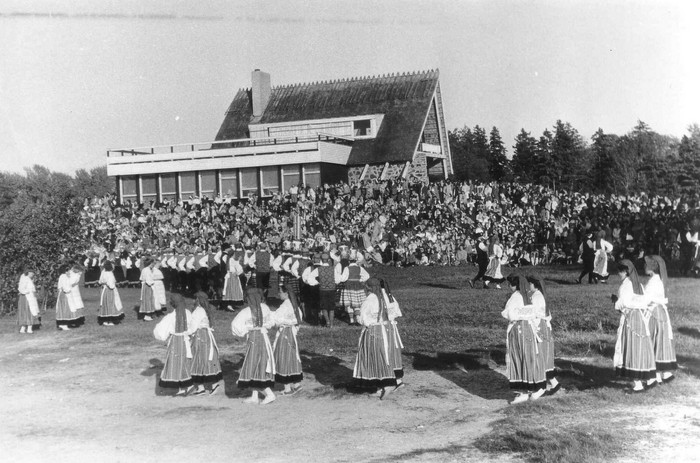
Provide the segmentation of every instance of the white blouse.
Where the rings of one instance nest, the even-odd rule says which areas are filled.
[[[174,310],[163,317],[163,318],[155,327],[153,333],[155,338],[160,341],[166,342],[170,336],[176,333],[176,311]],[[185,310],[188,329],[188,333],[192,322],[192,315],[189,310]]]
[[[245,337],[247,333],[255,328],[250,307],[246,307],[239,312],[233,320],[231,324],[232,333],[236,336],[241,337]],[[263,316],[263,328],[268,329],[272,328],[275,325],[269,308],[265,303],[261,303],[261,308]]]

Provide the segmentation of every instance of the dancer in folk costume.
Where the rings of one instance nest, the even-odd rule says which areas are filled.
[[[140,278],[142,284],[139,310],[138,315],[145,321],[153,321],[152,315],[156,313],[156,307],[155,296],[153,287],[155,282],[153,278],[153,272],[152,272],[154,261],[149,257],[143,257],[141,260],[143,267],[141,271]]]
[[[594,273],[595,267],[595,259],[596,255],[595,250],[595,244],[593,240],[593,233],[589,232],[586,235],[579,248],[579,260],[584,266],[582,271],[577,279],[577,283],[581,284],[584,276],[588,273],[588,283],[592,284],[596,281]]]
[[[315,278],[318,283],[318,303],[320,311],[320,319],[325,321],[325,326],[329,328],[333,327],[335,313],[336,295],[336,287],[340,280],[340,274],[332,264],[333,262],[328,253],[324,253],[320,256],[321,262],[310,274],[310,278]]]
[[[478,271],[477,275],[468,281],[471,288],[473,288],[475,283],[480,280],[484,280],[484,287],[486,287],[486,280],[484,279],[489,265],[488,246],[482,236],[483,231],[479,228],[477,228],[476,232],[480,237],[477,244],[476,248]]]
[[[403,379],[404,374],[402,358],[402,353],[404,346],[398,330],[396,318],[403,316],[398,303],[392,294],[388,284],[384,279],[380,279],[380,285],[382,289],[382,293],[387,309],[387,317],[390,323],[387,327],[388,340],[389,346],[389,360],[395,376],[397,384],[395,390],[403,386]]]
[[[183,297],[178,294],[172,294],[170,300],[174,310],[166,315],[155,327],[153,333],[157,340],[167,343],[166,357],[159,381],[160,387],[167,388],[177,387],[178,391],[175,396],[185,396],[194,389],[192,385],[191,366],[193,356],[188,331],[192,321],[192,317],[190,311],[186,309]]]
[[[268,330],[275,325],[268,306],[264,303],[262,290],[255,288],[249,288],[246,293],[246,301],[248,306],[238,313],[232,322],[231,327],[234,335],[240,337],[246,337],[246,349],[244,361],[240,371],[237,383],[239,388],[253,388],[251,397],[245,400],[246,403],[267,404],[277,399],[272,390],[276,372],[273,351],[268,335]],[[263,401],[259,401],[259,392],[263,393],[264,397]]]
[[[366,297],[365,286],[364,284],[370,277],[366,270],[357,263],[357,255],[355,250],[350,253],[349,260],[349,265],[343,271],[339,280],[345,284],[341,296],[341,303],[346,309],[350,324],[361,324],[361,309]]]
[[[17,322],[20,327],[20,333],[25,333],[32,334],[34,326],[41,326],[41,319],[39,315],[39,308],[36,296],[36,288],[33,280],[35,273],[29,269],[25,269],[19,280],[18,289],[19,295],[17,315],[18,313],[18,320]]]
[[[99,277],[99,283],[102,287],[100,299],[100,306],[98,316],[98,324],[105,326],[113,326],[124,318],[122,302],[116,284],[116,279],[113,272],[115,268],[110,260],[104,263],[103,269]]]
[[[206,293],[200,291],[195,294],[195,304],[188,330],[190,337],[192,353],[191,375],[197,387],[193,393],[195,395],[201,395],[208,391],[210,395],[216,392],[223,377],[219,359],[219,349],[214,336],[212,310]]]
[[[278,278],[279,286],[287,286],[289,277],[289,273],[283,269],[283,265],[292,255],[290,251],[291,249],[291,242],[287,240],[283,242],[283,247],[282,252],[278,254],[275,258],[272,263],[272,267],[274,271],[278,273]]]
[[[389,347],[389,325],[387,305],[378,279],[371,278],[366,281],[365,285],[367,296],[361,307],[360,320],[363,326],[358,343],[358,352],[353,373],[357,386],[363,389],[370,389],[376,391],[381,399],[389,392],[397,387],[396,375],[392,366]]]
[[[503,255],[503,249],[500,243],[498,235],[494,234],[489,240],[488,252],[489,258],[489,263],[484,278],[484,288],[488,288],[490,282],[496,283],[496,288],[501,289],[500,283],[505,281],[501,271],[501,259]]]
[[[613,252],[613,245],[604,239],[605,235],[605,230],[600,230],[597,234],[596,240],[594,244],[595,255],[594,258],[594,271],[593,269],[594,280],[596,283],[601,282],[606,283],[609,277],[608,268],[608,253]]]
[[[78,309],[72,294],[73,287],[71,282],[72,272],[70,266],[62,266],[58,269],[61,273],[57,284],[58,292],[56,307],[56,324],[59,329],[66,330],[82,325],[84,322],[84,316]]]
[[[547,382],[544,357],[540,355],[537,330],[539,322],[529,295],[529,283],[524,276],[509,275],[508,280],[512,293],[501,315],[509,321],[506,344],[507,348],[506,363],[506,369],[511,389],[515,389],[519,391],[511,403],[519,403],[529,400],[536,400],[545,394]]]
[[[80,282],[83,271],[83,269],[79,264],[74,264],[71,269],[69,278],[71,286],[71,291],[69,296],[73,302],[73,306],[76,310],[74,314],[78,317],[79,323],[75,326],[79,326],[83,324],[85,319],[85,311],[84,304],[80,290]]]
[[[281,268],[280,265],[275,265],[278,261],[278,256],[280,253],[278,245],[272,244],[268,244],[268,249],[270,253],[270,260],[269,282],[267,290],[267,298],[279,298],[280,280],[280,272]]]
[[[303,388],[300,384],[303,378],[302,366],[300,358],[297,336],[299,327],[302,319],[302,314],[295,293],[282,286],[279,295],[283,302],[273,314],[273,320],[278,329],[273,347],[276,370],[275,381],[284,385],[283,395],[295,394]]]
[[[321,257],[316,253],[301,274],[301,279],[304,290],[302,294],[304,298],[303,305],[307,321],[314,324],[320,324],[320,306],[319,302],[320,294],[319,282],[317,269],[321,266]]]
[[[243,295],[244,295],[240,277],[244,273],[243,268],[240,262],[236,257],[236,253],[231,248],[227,252],[227,256],[226,263],[227,271],[224,279],[223,300],[228,303],[226,308],[230,311],[234,310],[231,303],[243,302]]]
[[[649,320],[652,312],[648,307],[648,301],[643,295],[643,290],[633,263],[628,260],[622,260],[618,266],[618,271],[622,282],[617,295],[612,296],[615,309],[621,313],[620,324],[618,330],[613,363],[618,376],[632,379],[634,384],[632,392],[642,392],[644,389],[643,380],[651,387],[656,385],[656,372],[654,348],[649,329]]]
[[[656,380],[659,384],[672,381],[675,377],[672,372],[677,368],[673,334],[667,307],[668,301],[666,297],[665,289],[668,279],[665,261],[659,255],[645,256],[645,269],[650,278],[644,288],[644,294],[647,299],[652,310],[649,326],[652,343],[654,347],[656,370]]]
[[[534,309],[535,314],[539,321],[537,328],[537,333],[539,338],[538,347],[539,355],[543,356],[547,381],[547,395],[553,395],[560,389],[561,385],[555,377],[554,350],[554,340],[552,332],[551,320],[552,318],[550,309],[546,302],[546,294],[543,279],[533,275],[526,277],[529,284],[529,296]]]
[[[248,260],[249,267],[255,271],[255,281],[256,287],[263,290],[266,295],[269,288],[270,278],[270,274],[274,258],[269,251],[267,243],[261,241],[258,244],[258,250],[251,254]]]
[[[155,312],[161,312],[167,306],[167,300],[164,282],[164,275],[161,269],[161,264],[160,260],[154,260],[153,264],[151,268],[153,284],[152,288],[153,290]]]

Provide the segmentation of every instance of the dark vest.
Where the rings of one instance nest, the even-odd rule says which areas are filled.
[[[349,268],[348,281],[355,281],[359,282],[360,280],[361,274],[361,270],[359,266],[355,265],[350,265]]]
[[[333,267],[329,266],[322,266],[318,268],[318,276],[319,286],[320,290],[325,291],[335,291],[336,287],[335,280],[335,271]]]
[[[269,252],[265,251],[257,251],[255,255],[255,261],[256,271],[259,273],[270,273],[270,265],[271,257]]]

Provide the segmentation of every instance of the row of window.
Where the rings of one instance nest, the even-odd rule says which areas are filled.
[[[192,196],[208,197],[225,196],[232,198],[247,198],[251,193],[267,198],[280,191],[288,191],[291,186],[301,183],[308,186],[319,187],[321,180],[320,163],[302,164],[234,169],[191,172],[170,173],[124,177],[120,178],[121,201],[136,201],[140,202],[187,199]]]

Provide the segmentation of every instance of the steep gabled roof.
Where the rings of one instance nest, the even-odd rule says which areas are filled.
[[[425,118],[438,82],[439,70],[348,79],[273,87],[269,101],[261,117],[252,118],[251,90],[247,89],[239,90],[229,108],[215,140],[248,138],[248,123],[275,123],[376,114],[384,114],[384,118],[376,138],[354,141],[348,164],[357,164],[405,161],[411,161],[422,131]]]

